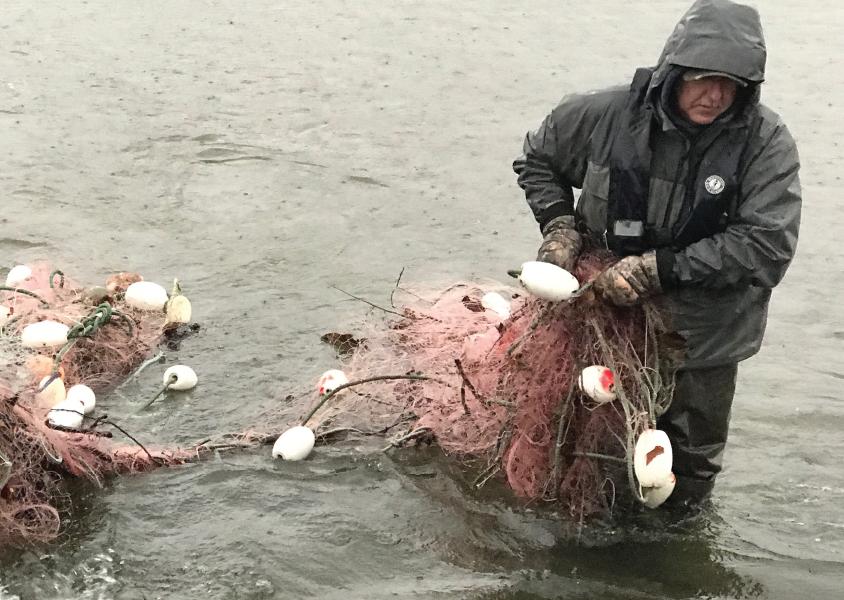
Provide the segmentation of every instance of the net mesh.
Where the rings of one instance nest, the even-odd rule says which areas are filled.
[[[404,302],[384,311],[388,318],[372,319],[357,335],[329,333],[322,339],[336,348],[350,384],[326,396],[306,392],[292,395],[294,406],[307,408],[304,418],[322,440],[338,431],[384,435],[393,448],[422,440],[435,443],[475,475],[474,485],[480,487],[496,477],[524,499],[554,503],[574,520],[608,512],[624,490],[638,496],[632,465],[633,443],[642,430],[654,427],[656,417],[666,408],[672,392],[672,353],[678,348],[650,306],[622,310],[605,305],[588,292],[570,302],[546,303],[499,284],[465,284],[434,293],[396,288]],[[121,301],[121,290],[138,277],[124,274],[109,281],[108,298],[125,317],[107,323],[59,353],[24,349],[19,336],[25,325],[47,318],[72,325],[84,320],[98,301],[72,281],[53,287],[49,267],[37,264],[26,287],[40,299],[15,291],[0,291],[0,302],[11,312],[0,339],[0,545],[51,541],[60,531],[63,474],[80,477],[99,484],[105,476],[183,463],[217,451],[272,443],[280,431],[223,435],[189,449],[167,449],[115,444],[93,421],[80,431],[57,430],[47,423],[49,407],[36,391],[43,376],[59,372],[68,386],[82,382],[100,393],[118,384],[152,353],[166,330],[164,314],[135,311]],[[601,364],[613,370],[617,400],[599,404],[584,394],[576,383],[582,368]],[[580,281],[590,281],[613,257],[595,251],[581,259],[575,272]],[[484,308],[483,295],[493,289],[511,298],[511,316],[504,318]],[[280,420],[263,415],[263,423]]]
[[[68,386],[82,382],[100,394],[117,384],[144,360],[161,339],[165,322],[163,314],[136,311],[118,299],[123,288],[112,280],[111,299],[125,318],[114,318],[87,337],[79,338],[56,362],[54,350],[33,350],[22,347],[20,333],[26,325],[47,319],[73,326],[93,312],[93,301],[81,287],[59,275],[53,276],[54,287],[50,285],[51,271],[46,264],[33,265],[33,276],[20,287],[26,291],[3,290],[0,294],[0,302],[10,313],[0,335],[0,507],[0,545],[41,542],[53,539],[59,533],[61,520],[59,506],[63,497],[62,475],[82,477],[99,485],[108,474],[139,471],[163,464],[179,463],[191,458],[194,452],[161,450],[113,443],[104,432],[86,425],[84,433],[54,429],[48,424],[47,415],[52,404],[37,392],[42,378],[57,371]]]
[[[455,285],[427,301],[421,293],[405,294],[413,299],[382,325],[370,328],[360,337],[332,334],[323,337],[343,353],[342,368],[353,383],[382,374],[404,374],[413,379],[381,379],[347,387],[320,407],[310,423],[323,430],[345,426],[381,431],[397,431],[397,438],[422,437],[435,440],[445,453],[460,459],[477,472],[475,485],[480,486],[499,475],[516,494],[528,500],[555,502],[576,520],[608,512],[620,493],[638,494],[632,467],[633,445],[640,431],[655,427],[655,417],[665,409],[673,391],[669,352],[674,346],[654,309],[649,306],[624,309],[607,306],[588,292],[570,302],[546,303],[511,288],[503,291],[512,297],[512,316],[506,320],[481,305],[484,294],[497,286],[466,285]],[[613,370],[617,400],[600,404],[585,395],[576,383],[581,370],[590,365],[603,365]],[[576,274],[580,281],[590,281],[613,257],[595,251],[580,261]]]

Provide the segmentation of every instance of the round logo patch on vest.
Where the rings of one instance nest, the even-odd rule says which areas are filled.
[[[705,188],[708,193],[715,195],[720,194],[725,188],[725,182],[723,178],[717,175],[712,175],[707,177],[704,183]]]

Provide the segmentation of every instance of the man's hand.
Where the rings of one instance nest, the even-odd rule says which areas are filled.
[[[542,231],[544,238],[537,255],[537,261],[552,263],[570,272],[573,268],[582,248],[581,236],[574,228],[574,219],[570,216],[556,217],[544,226]]]
[[[654,295],[661,293],[662,289],[658,275],[656,253],[651,251],[641,256],[629,256],[622,259],[602,272],[594,281],[594,287],[604,299],[617,306],[633,306]]]

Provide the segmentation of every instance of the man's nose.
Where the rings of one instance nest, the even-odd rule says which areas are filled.
[[[714,104],[719,104],[722,100],[724,96],[724,88],[722,82],[718,81],[713,81],[710,85],[707,91],[707,96],[710,101]]]

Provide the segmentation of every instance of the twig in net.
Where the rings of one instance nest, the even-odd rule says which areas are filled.
[[[101,421],[106,424],[116,428],[138,446],[147,456],[150,460],[152,464],[160,464],[160,459],[155,457],[135,438],[125,430],[121,427],[112,421],[106,420]]]
[[[431,431],[431,427],[420,427],[415,429],[407,434],[396,439],[390,441],[389,445],[385,447],[382,451],[385,452],[391,448],[396,447],[400,447],[403,443],[412,439],[418,437]]]
[[[472,393],[476,399],[483,403],[484,401],[478,392],[476,388],[466,374],[460,359],[455,359],[454,362],[463,381],[468,388]]]
[[[626,393],[623,386],[619,384],[616,387],[621,405],[624,411],[627,430],[627,440],[625,446],[625,453],[626,457],[628,481],[630,489],[634,497],[641,502],[645,501],[636,482],[633,465],[634,447],[633,437],[634,435],[633,428],[634,418],[633,411],[635,407],[627,397]],[[600,346],[607,360],[609,368],[618,376],[619,372],[611,349],[599,325],[593,317],[590,321],[598,339]]]
[[[616,462],[622,464],[627,464],[627,459],[599,453],[589,452],[573,452],[572,455],[574,456],[608,461],[612,462]],[[610,478],[608,481],[612,481]]]
[[[46,426],[54,430],[66,433],[89,435],[94,437],[111,438],[113,437],[112,432],[87,429],[79,429],[52,424],[47,420]]]
[[[470,416],[471,414],[466,401],[465,387],[465,382],[463,382],[460,387],[459,394],[460,399],[463,409],[465,415]]]
[[[330,437],[339,435],[345,433],[357,433],[366,436],[380,435],[381,431],[367,431],[352,427],[339,427],[328,430],[319,432],[315,434],[315,438],[323,441]]]
[[[508,347],[507,352],[507,356],[512,356],[521,344],[525,342],[537,328],[542,321],[556,306],[556,304],[548,302],[542,309],[540,313],[536,316],[527,329],[521,336]]]
[[[566,397],[562,400],[555,446],[554,451],[553,465],[549,482],[553,482],[554,486],[554,497],[558,495],[563,476],[560,467],[561,454],[569,422],[568,417],[572,402],[577,376],[582,366],[581,362],[574,362],[569,387]]]
[[[354,386],[376,381],[381,381],[405,379],[410,380],[422,380],[433,381],[451,387],[448,383],[439,379],[434,378],[421,375],[384,375],[382,376],[375,376],[354,381],[341,385],[336,388],[331,392],[323,397],[317,404],[301,421],[301,425],[305,426],[318,410],[341,391]]]
[[[501,468],[500,464],[494,464],[491,469],[485,470],[483,478],[478,481],[476,478],[475,489],[479,489],[485,485],[489,480],[495,476],[500,472]]]
[[[155,465],[159,461],[134,437],[121,427],[112,421],[106,419],[107,415],[103,415],[96,418],[85,415],[83,412],[72,409],[66,409],[54,408],[50,411],[73,413],[82,416],[83,419],[92,420],[95,425],[101,423],[112,426],[117,429],[137,445],[148,457]],[[112,435],[108,432],[75,429],[51,424],[47,419],[46,424],[47,427],[55,430],[64,432],[110,438]],[[60,462],[60,456],[58,462]]]
[[[499,432],[496,443],[496,454],[490,461],[487,466],[474,480],[473,484],[476,489],[480,489],[491,478],[501,470],[501,460],[507,449],[513,434],[513,429],[505,425]]]
[[[350,293],[336,286],[331,285],[331,287],[350,297],[354,299],[362,302],[387,313],[394,314],[400,316],[406,316],[401,313],[393,310],[382,307],[371,302],[365,299]]]
[[[396,309],[396,307],[393,301],[394,293],[398,288],[403,274],[405,269],[403,266],[398,276],[394,287],[391,293],[390,298],[391,307]]]

